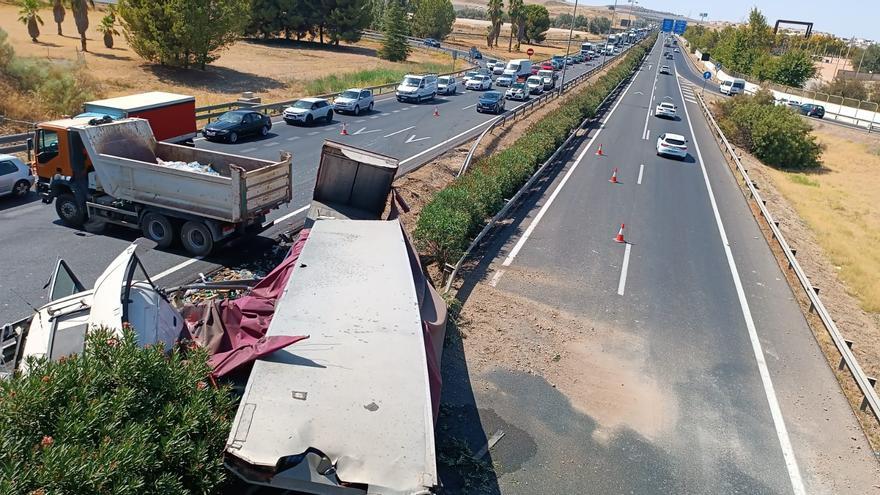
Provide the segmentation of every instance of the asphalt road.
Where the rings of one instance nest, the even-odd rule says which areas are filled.
[[[220,266],[236,266],[242,258],[259,252],[271,243],[270,237],[287,226],[300,224],[306,213],[305,208],[310,200],[316,175],[321,146],[325,139],[337,140],[399,158],[403,174],[438,156],[466,138],[478,135],[496,116],[474,111],[480,93],[461,89],[455,96],[437,97],[434,101],[417,104],[398,103],[393,95],[378,97],[373,111],[359,116],[336,115],[330,124],[321,123],[310,127],[288,126],[277,116],[270,134],[263,138],[244,138],[234,145],[197,140],[195,146],[252,157],[278,159],[281,150],[293,153],[294,197],[290,204],[271,213],[270,218],[278,224],[254,239],[220,248],[208,259],[193,259],[180,249],[145,253],[141,259],[154,280],[161,285],[174,285],[188,282]],[[30,306],[38,307],[46,302],[43,287],[58,257],[63,258],[86,286],[90,287],[112,259],[140,235],[139,231],[115,228],[100,236],[62,226],[56,216],[53,205],[43,205],[34,193],[25,199],[0,198],[0,237],[3,241],[3,255],[0,259],[0,323],[13,321],[31,314]],[[567,80],[585,72],[596,63],[569,66],[566,76]],[[510,110],[521,104],[508,100],[506,108]],[[350,135],[339,135],[344,122]],[[440,117],[432,116],[436,106]]]
[[[536,445],[531,453],[495,451],[492,461],[501,466],[516,464],[518,470],[500,473],[499,486],[504,494],[547,493],[603,493],[800,494],[877,493],[878,465],[769,248],[712,137],[695,99],[693,78],[657,74],[663,44],[657,45],[599,131],[593,130],[541,198],[500,235],[487,278],[498,289],[560,309],[610,330],[602,345],[602,361],[614,360],[610,368],[586,359],[579,368],[582,375],[607,373],[607,384],[647,385],[651,392],[630,396],[603,388],[584,390],[580,397],[568,396],[537,376],[495,371],[478,377],[489,384],[474,391],[485,432],[498,430],[497,422],[531,437]],[[689,141],[689,157],[684,162],[655,156],[655,138],[665,131],[684,135]],[[679,119],[665,120],[652,116],[653,107],[663,100],[677,104]],[[587,413],[609,403],[620,410],[613,424],[601,416]],[[661,61],[681,73],[690,70],[677,53],[675,61]],[[612,241],[621,224],[625,224],[626,244]],[[608,183],[612,168],[618,168],[621,184]],[[594,155],[599,142],[606,156]]]

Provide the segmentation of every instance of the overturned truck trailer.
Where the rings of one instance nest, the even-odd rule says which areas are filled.
[[[431,354],[403,232],[398,221],[316,220],[277,307],[267,335],[310,335],[309,339],[276,352],[255,362],[227,442],[226,463],[230,470],[249,483],[314,494],[427,494],[437,485],[429,362]]]

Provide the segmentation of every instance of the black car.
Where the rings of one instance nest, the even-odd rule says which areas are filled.
[[[234,143],[238,141],[239,137],[252,134],[267,135],[272,126],[272,122],[268,116],[255,111],[247,110],[236,110],[224,113],[220,117],[206,125],[202,132],[203,136],[208,140],[213,141],[225,141],[230,143]]]
[[[427,38],[423,40],[423,45],[438,48],[442,47],[441,46],[440,42],[438,40],[431,38]]]
[[[470,58],[475,59],[481,59],[483,58],[482,54],[479,50],[474,47],[470,47]]]
[[[489,112],[497,114],[502,113],[505,109],[505,100],[501,92],[496,91],[488,91],[483,93],[479,99],[476,108],[477,112],[481,113],[485,112]]]
[[[812,104],[804,104],[799,107],[799,112],[803,115],[815,117],[821,119],[824,117],[825,111],[824,107],[820,105]]]

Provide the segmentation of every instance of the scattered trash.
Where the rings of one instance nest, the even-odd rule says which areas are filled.
[[[220,173],[213,169],[210,164],[204,165],[195,161],[189,163],[181,161],[166,161],[157,157],[156,160],[159,165],[175,169],[205,174],[209,175],[220,176]]]

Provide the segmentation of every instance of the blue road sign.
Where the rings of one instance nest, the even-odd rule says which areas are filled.
[[[676,20],[674,21],[673,32],[676,34],[682,34],[685,32],[687,25],[687,21],[685,20]]]
[[[669,32],[673,31],[674,23],[673,19],[663,19],[662,24],[662,28],[660,29],[664,32]]]
[[[712,75],[710,71],[705,71],[703,74],[703,78],[706,79],[711,79]]]

